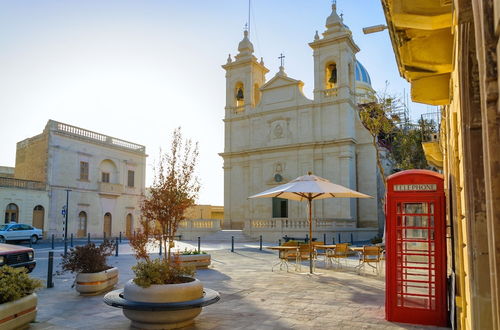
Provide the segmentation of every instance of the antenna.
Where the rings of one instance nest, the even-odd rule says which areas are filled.
[[[250,36],[250,22],[251,6],[251,0],[249,0],[248,3],[248,33]]]

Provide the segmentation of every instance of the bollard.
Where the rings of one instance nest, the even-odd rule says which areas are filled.
[[[353,238],[353,233],[350,234],[351,238],[351,245],[354,243]]]
[[[119,243],[122,243],[122,233],[120,230],[119,235]]]
[[[338,233],[338,243],[341,243],[341,233]]]
[[[103,232],[103,241],[106,241],[106,232]]]
[[[308,243],[309,239],[308,234],[306,234],[305,244],[306,243]]]
[[[134,229],[133,234],[134,240],[136,236],[136,231]]]
[[[47,288],[53,288],[54,284],[52,280],[53,270],[53,251],[49,251],[48,259],[48,263],[47,282]]]
[[[162,253],[162,243],[160,240],[159,250],[159,254],[161,257]]]
[[[52,234],[51,239],[51,247],[53,251],[54,248],[54,234]]]
[[[259,250],[262,251],[262,244],[263,246],[262,241],[262,235],[260,235],[260,246]]]
[[[332,236],[332,244],[335,244],[335,238],[336,237]]]
[[[281,246],[281,239],[278,240],[278,245]]]
[[[89,232],[87,235],[87,242],[89,245],[91,241],[90,234]]]
[[[201,251],[201,239],[202,238],[198,237],[198,253],[202,252]]]
[[[115,245],[116,243],[116,247],[115,256],[118,257],[119,252],[119,248],[118,237],[116,239]]]
[[[73,243],[73,233],[71,233],[70,240],[70,246],[73,247],[74,246]]]
[[[326,240],[326,233],[324,233],[323,238],[324,238],[323,241],[325,245],[327,241]]]
[[[231,239],[231,252],[234,252],[234,236],[232,236]]]

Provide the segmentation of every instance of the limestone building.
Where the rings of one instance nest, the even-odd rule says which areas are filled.
[[[134,222],[139,216],[139,203],[145,188],[145,147],[140,145],[55,121],[50,120],[42,133],[17,143],[15,168],[0,168],[0,207],[5,210],[4,222],[14,221],[31,224],[39,228],[43,228],[46,233],[61,236],[63,232],[64,217],[62,212],[68,195],[68,232],[80,237],[85,236],[89,233],[93,236],[116,236],[120,232],[130,234],[133,230]]]
[[[360,122],[356,105],[369,101],[372,91],[370,78],[367,71],[355,57],[359,49],[353,40],[351,32],[338,15],[334,3],[331,14],[326,21],[326,29],[321,38],[317,32],[309,46],[313,49],[314,69],[314,99],[308,99],[302,92],[303,82],[287,76],[283,65],[270,81],[264,76],[269,72],[264,63],[253,55],[254,50],[246,30],[234,60],[229,56],[226,64],[222,66],[226,72],[225,145],[222,155],[224,162],[224,228],[241,229],[253,236],[261,234],[268,238],[301,232],[303,237],[306,232],[305,220],[306,212],[305,204],[277,198],[248,200],[248,196],[284,183],[310,171],[332,181],[375,197],[369,200],[343,199],[334,199],[315,202],[314,213],[316,234],[329,234],[337,229],[362,227],[376,229],[379,225],[377,214],[377,174],[375,150],[371,142],[371,137]]]

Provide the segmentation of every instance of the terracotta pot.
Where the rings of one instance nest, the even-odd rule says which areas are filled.
[[[76,275],[75,286],[76,289],[80,294],[93,295],[101,293],[110,289],[118,282],[118,277],[119,273],[118,268],[114,267],[107,270],[101,272],[95,273],[79,273]]]
[[[137,285],[131,280],[126,283],[123,293],[124,298],[131,301],[142,302],[151,302],[160,303],[188,301],[198,299],[203,297],[203,285],[198,279],[190,278],[192,281],[186,283],[176,284],[152,285],[147,288],[143,288]],[[168,311],[142,311],[123,309],[124,315],[133,322],[131,326],[142,329],[174,329],[184,327],[192,323],[195,317],[199,315],[202,309],[201,307],[182,310]]]
[[[37,295],[33,293],[29,295],[17,300],[11,302],[0,304],[0,329],[13,329],[21,327],[30,323],[34,321],[36,317],[37,311]]]
[[[211,262],[211,255],[209,254],[187,255],[184,255],[180,254],[179,255],[175,255],[175,257],[181,264],[182,265],[189,266],[193,266],[197,268],[197,269],[204,268],[208,268]]]

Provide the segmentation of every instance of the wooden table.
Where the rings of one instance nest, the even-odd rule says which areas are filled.
[[[279,265],[280,266],[280,270],[282,270],[283,265],[285,265],[288,273],[288,264],[289,266],[288,257],[288,252],[293,250],[297,251],[298,250],[298,246],[274,246],[270,247],[266,248],[272,250],[277,250],[279,253],[279,257],[280,261],[276,263],[272,266],[272,270],[273,272],[275,266]]]

